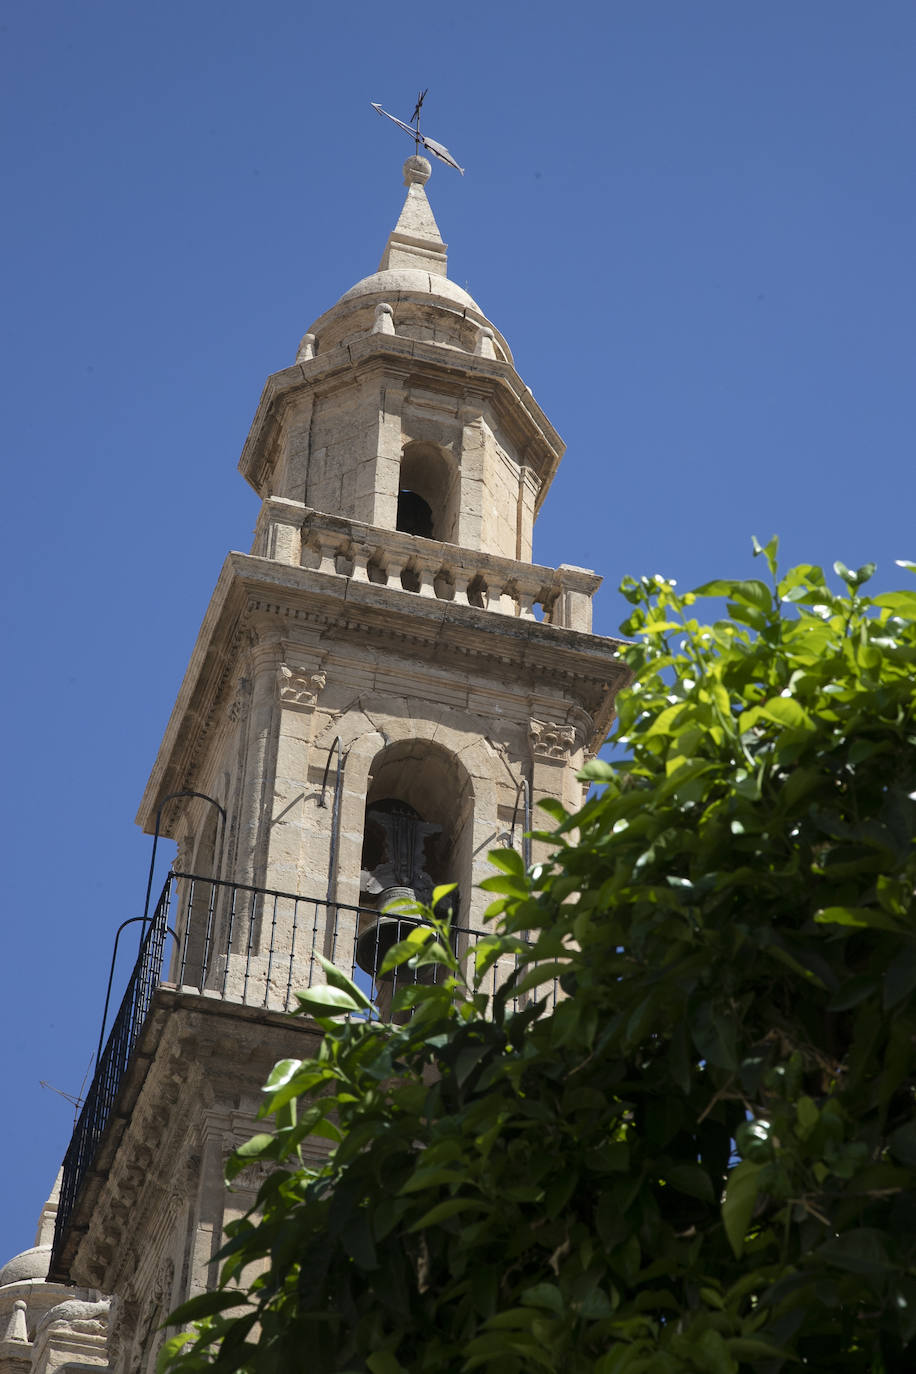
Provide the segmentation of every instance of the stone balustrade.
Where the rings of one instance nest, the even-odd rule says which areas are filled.
[[[564,564],[554,569],[328,515],[283,498],[269,497],[263,503],[251,552],[255,555],[362,582],[398,589],[427,598],[453,602],[524,619],[542,620],[559,627],[590,633],[592,624],[592,598],[602,579],[592,571]]]

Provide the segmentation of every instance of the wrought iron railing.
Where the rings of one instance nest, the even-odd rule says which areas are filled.
[[[408,916],[386,915],[380,923],[378,910],[335,903],[280,891],[181,873],[170,873],[156,908],[142,936],[138,957],[104,1048],[65,1157],[51,1269],[54,1274],[70,1220],[109,1123],[157,987],[161,982],[209,994],[227,1002],[282,1012],[296,1007],[295,992],[326,981],[318,953],[350,975],[373,1002],[379,1015],[386,1015],[399,984],[434,976],[435,967],[421,970],[398,969],[381,977],[378,972],[388,949],[418,923]],[[476,944],[487,932],[451,925],[453,951],[470,965]],[[495,992],[517,967],[515,957],[505,955],[487,971],[488,991]],[[170,962],[165,968],[167,937],[172,937]]]
[[[93,1162],[110,1119],[121,1084],[132,1059],[137,1042],[150,1007],[154,990],[160,981],[168,926],[168,901],[169,887],[167,883],[155,912],[142,937],[137,959],[105,1046],[98,1060],[96,1071],[80,1113],[64,1160],[51,1271],[85,1177]]]

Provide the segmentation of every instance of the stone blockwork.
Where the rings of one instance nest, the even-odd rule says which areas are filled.
[[[233,1148],[255,1132],[263,1082],[279,1058],[308,1056],[316,1047],[318,1032],[312,1023],[233,1004],[214,997],[163,987],[157,992],[130,1073],[121,1090],[117,1116],[102,1145],[73,1214],[62,1260],[74,1282],[117,1295],[112,1307],[108,1351],[112,1370],[133,1374],[151,1374],[165,1316],[180,1301],[214,1284],[217,1268],[214,1258],[228,1222],[244,1213],[253,1202],[260,1181],[256,1171],[245,1171],[229,1189],[224,1182],[225,1161]],[[312,1145],[316,1163],[323,1151]]]

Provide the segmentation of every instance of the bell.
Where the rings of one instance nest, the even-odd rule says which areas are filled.
[[[407,937],[411,930],[422,923],[417,917],[384,911],[380,916],[358,935],[356,943],[356,964],[378,983],[392,982],[396,974],[416,982],[431,982],[435,980],[435,965],[414,970],[404,969],[391,969],[380,975],[378,971],[392,948]],[[416,902],[416,894],[411,888],[400,886],[387,888],[379,893],[378,904],[381,909],[394,902]]]

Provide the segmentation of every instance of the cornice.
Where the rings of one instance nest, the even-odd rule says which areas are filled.
[[[357,650],[371,646],[377,655],[405,654],[445,669],[472,674],[479,683],[512,679],[523,699],[536,684],[570,698],[592,718],[602,739],[613,716],[613,698],[631,674],[619,657],[620,641],[418,595],[414,593],[233,552],[226,560],[196,643],[138,813],[137,822],[149,831],[162,797],[193,783],[194,770],[216,720],[246,633],[288,635],[293,626],[328,645],[333,642]]]

